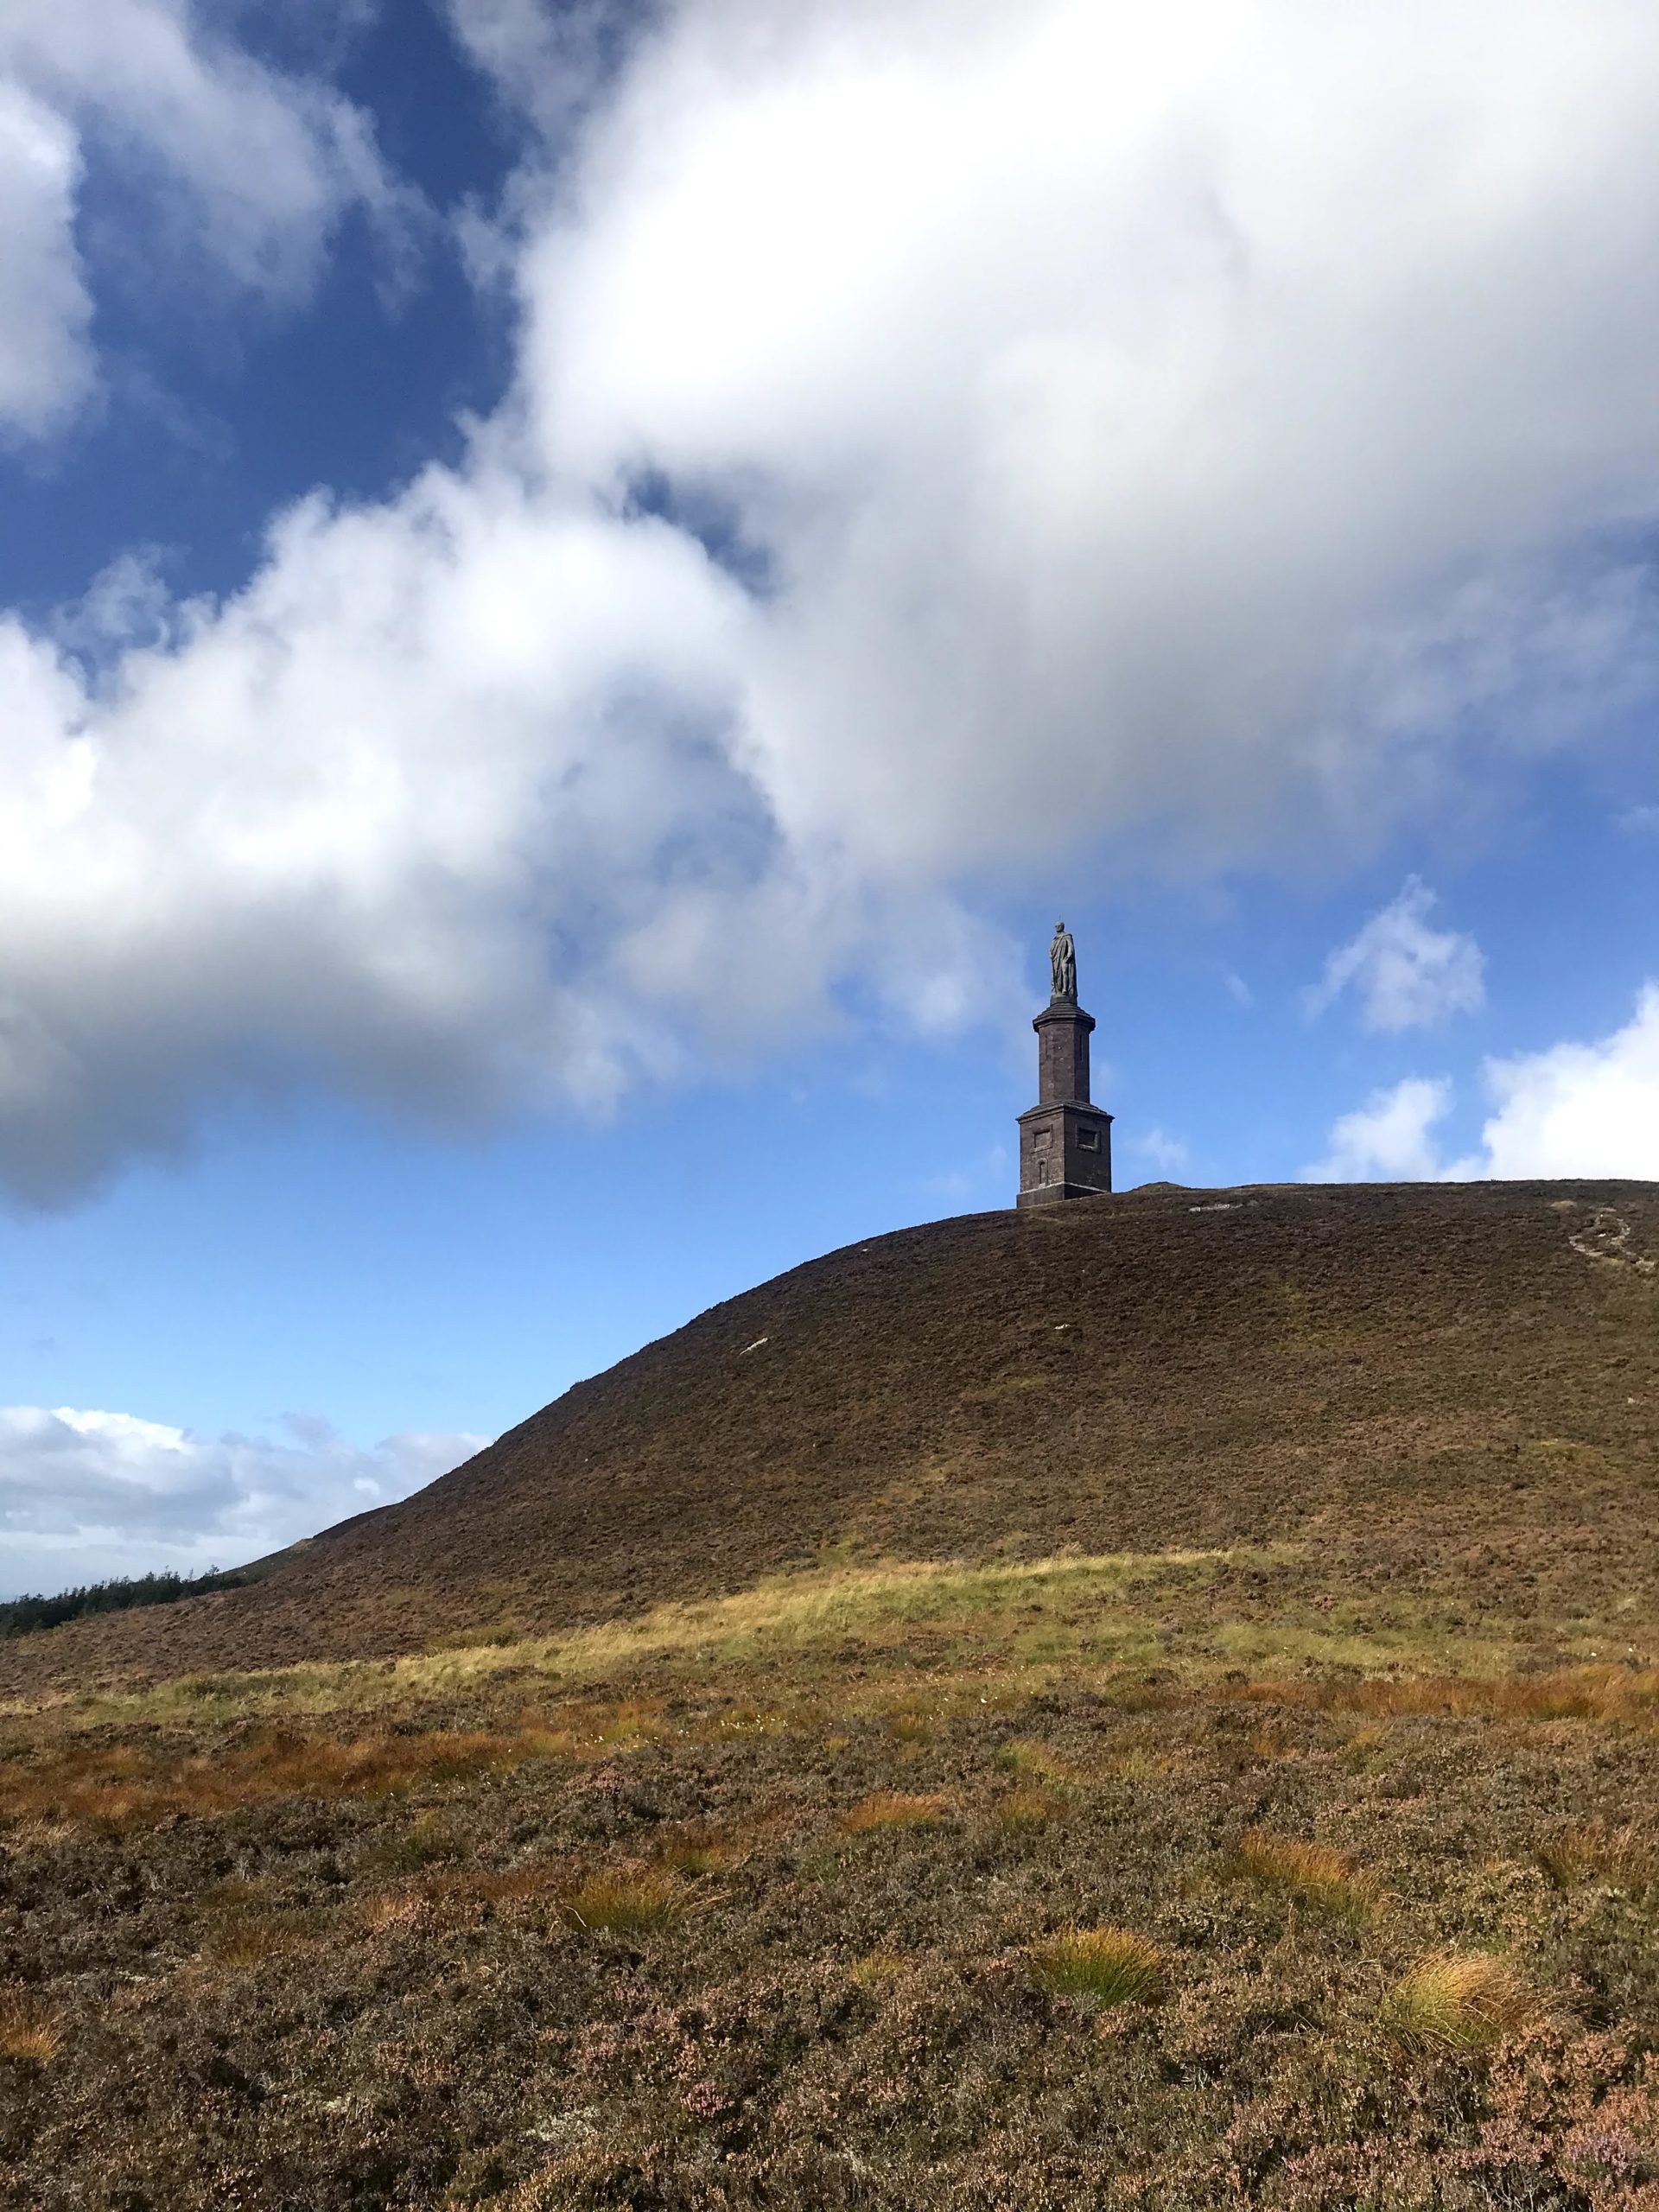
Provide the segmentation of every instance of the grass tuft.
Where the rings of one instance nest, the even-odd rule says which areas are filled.
[[[1599,1883],[1616,1889],[1637,1891],[1659,1880],[1659,1857],[1651,1843],[1630,1828],[1611,1833],[1602,1824],[1590,1823],[1568,1829],[1538,1848],[1537,1861],[1554,1886],[1564,1891],[1588,1883]]]
[[[433,1865],[464,1856],[464,1847],[447,1825],[428,1814],[417,1819],[400,1834],[389,1840],[373,1854],[373,1864],[394,1873],[416,1873]]]
[[[54,2058],[62,2046],[62,2034],[49,2013],[31,1993],[15,1986],[0,1989],[0,2056],[26,2066],[42,2066]]]
[[[1168,1980],[1167,1964],[1161,1951],[1133,1931],[1110,1926],[1063,1933],[1031,1946],[1029,1956],[1033,1974],[1040,1985],[1054,1993],[1083,1999],[1099,2005],[1154,2002],[1166,1993]]]
[[[1021,1777],[1052,1784],[1062,1785],[1078,1783],[1089,1778],[1049,1747],[1035,1741],[1014,1740],[1004,1745],[997,1755],[999,1764]]]
[[[844,1833],[855,1835],[885,1830],[936,1826],[946,1818],[952,1808],[950,1799],[941,1795],[926,1796],[886,1792],[868,1796],[845,1812],[839,1824]]]
[[[518,1624],[511,1621],[501,1621],[454,1630],[434,1640],[426,1649],[435,1656],[454,1652],[506,1649],[524,1641],[524,1632]]]
[[[239,1914],[225,1921],[211,1936],[206,1947],[208,1955],[219,1964],[233,1967],[254,1966],[296,1949],[311,1932],[307,1923],[294,1916],[280,1917]]]
[[[872,1990],[883,1987],[895,1981],[908,1970],[912,1962],[901,1955],[879,1950],[864,1955],[852,1963],[849,1969],[851,1978],[862,1987]]]
[[[1249,1830],[1241,1839],[1234,1858],[1237,1872],[1265,1887],[1286,1893],[1326,1911],[1357,1921],[1370,1917],[1376,1904],[1376,1893],[1365,1878],[1356,1874],[1351,1858],[1332,1847],[1307,1840],[1278,1836],[1261,1830]]]
[[[1019,1788],[1000,1799],[994,1811],[997,1824],[1012,1834],[1028,1833],[1043,1829],[1055,1821],[1065,1818],[1071,1808],[1065,1800],[1041,1788]]]
[[[663,1866],[694,1877],[725,1872],[740,1863],[746,1853],[742,1840],[703,1824],[687,1824],[663,1836],[655,1854]]]
[[[671,1929],[683,1920],[690,1903],[683,1887],[670,1876],[649,1872],[623,1872],[594,1875],[563,1900],[561,1910],[568,1923],[582,1929],[621,1934],[639,1934]]]
[[[1488,1953],[1446,1953],[1421,1961],[1387,1994],[1379,2017],[1385,2031],[1402,2050],[1414,2053],[1476,2056],[1529,2023],[1538,2011],[1535,1993],[1509,1961]]]
[[[932,1743],[936,1731],[929,1715],[912,1710],[891,1712],[887,1717],[887,1733],[897,1742],[918,1745]]]

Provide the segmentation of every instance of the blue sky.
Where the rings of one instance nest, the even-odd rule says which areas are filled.
[[[1296,5],[979,9],[963,0],[806,1],[783,22],[758,0],[546,7],[529,0],[319,0],[277,7],[23,0],[0,37],[0,1591],[248,1556],[426,1479],[583,1375],[771,1273],[885,1227],[1009,1203],[1049,929],[1071,925],[1122,1183],[1659,1171],[1659,766],[1655,764],[1659,24],[1612,1],[1409,7],[1363,24]]]

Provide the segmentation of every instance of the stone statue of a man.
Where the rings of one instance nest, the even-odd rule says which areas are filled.
[[[1054,999],[1075,1001],[1077,998],[1077,978],[1074,940],[1063,922],[1058,922],[1050,949],[1052,976],[1052,995]]]

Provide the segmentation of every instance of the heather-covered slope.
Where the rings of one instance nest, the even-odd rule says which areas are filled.
[[[582,1387],[424,1495],[305,1547],[259,1587],[65,1627],[12,1644],[0,1719],[0,2205],[35,2212],[1198,2212],[1246,2202],[1271,2212],[1659,2212],[1659,1586],[1655,1583],[1656,1192],[1646,1185],[1153,1192],[912,1230],[820,1260],[721,1308]]]
[[[1651,1578],[1659,1480],[1659,1186],[1615,1183],[1150,1190],[1036,1212],[963,1217],[875,1239],[815,1261],[714,1309],[568,1394],[419,1496],[315,1539],[257,1587],[148,1612],[79,1624],[0,1649],[0,1688],[415,1649],[447,1633],[499,1622],[551,1629],[749,1585],[764,1573],[826,1556],[985,1557],[1305,1541],[1358,1581],[1501,1608],[1510,1618],[1603,1609]]]

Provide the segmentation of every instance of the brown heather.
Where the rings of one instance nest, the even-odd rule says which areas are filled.
[[[1242,1192],[1197,1216],[1179,1192],[910,1232],[796,1272],[582,1387],[448,1484],[303,1551],[262,1587],[59,1630],[0,1655],[0,2205],[14,2212],[1659,2212],[1659,1318],[1655,1194],[1644,1186],[1490,1186],[1458,1192]],[[1626,1260],[1592,1260],[1568,1239],[1603,1205],[1631,1222]]]

